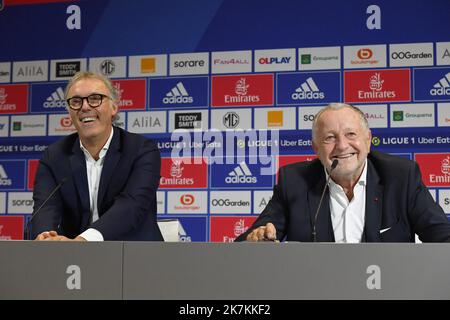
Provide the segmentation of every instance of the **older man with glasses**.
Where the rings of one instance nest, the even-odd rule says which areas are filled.
[[[77,131],[48,147],[39,163],[34,186],[34,211],[31,219],[32,237],[38,240],[60,241],[65,240],[92,241],[115,240],[137,240],[162,241],[162,236],[156,222],[156,191],[159,184],[161,163],[159,150],[154,142],[139,135],[127,132],[113,125],[113,121],[118,112],[118,99],[115,89],[110,80],[99,74],[88,72],[78,72],[68,83],[65,93],[69,115]]]

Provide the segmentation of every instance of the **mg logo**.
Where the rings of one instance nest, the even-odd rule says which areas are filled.
[[[195,197],[193,195],[189,194],[185,194],[181,196],[180,199],[181,204],[186,205],[192,205],[194,202],[195,201]]]
[[[226,128],[236,128],[239,123],[239,115],[235,112],[227,112],[223,117],[223,123]]]
[[[115,70],[115,64],[113,61],[108,59],[103,61],[100,66],[100,71],[101,69],[102,74],[107,75],[111,75]]]

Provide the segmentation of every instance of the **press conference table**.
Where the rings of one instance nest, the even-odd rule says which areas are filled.
[[[450,299],[450,244],[374,244],[285,243],[170,243],[134,242],[104,242],[90,243],[66,242],[1,241],[0,246],[0,299],[108,299],[217,300],[233,300],[370,299]]]

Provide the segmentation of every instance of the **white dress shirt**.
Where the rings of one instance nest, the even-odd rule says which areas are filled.
[[[102,170],[106,154],[110,145],[113,135],[114,130],[112,129],[109,137],[107,141],[100,151],[98,160],[95,160],[92,156],[84,146],[80,139],[80,149],[84,152],[86,163],[87,175],[89,191],[90,207],[90,211],[92,219],[91,223],[99,219],[98,212],[97,201],[99,184]],[[90,228],[79,235],[88,241],[103,241],[104,239],[102,234],[97,230],[93,228]]]
[[[331,179],[329,184],[330,196],[330,203],[329,201],[332,222],[335,240],[336,243],[360,243],[364,229],[365,217],[366,191],[367,165],[367,159],[362,174],[353,189],[353,197],[351,201],[348,200],[343,188],[332,180]],[[328,174],[326,172],[326,178],[328,178]]]

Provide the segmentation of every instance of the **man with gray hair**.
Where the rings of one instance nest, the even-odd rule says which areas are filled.
[[[283,240],[308,242],[313,241],[347,243],[374,242],[414,242],[416,233],[422,242],[450,242],[450,223],[443,210],[434,200],[422,180],[418,165],[413,161],[379,152],[370,151],[372,135],[367,121],[363,113],[356,107],[342,103],[332,103],[319,111],[314,120],[312,130],[312,147],[319,158],[309,162],[300,162],[280,168],[278,181],[271,200],[251,228],[237,238],[236,241],[278,241]]]
[[[139,240],[162,241],[162,237],[156,221],[156,191],[159,185],[161,160],[158,148],[154,142],[139,135],[127,132],[113,125],[113,120],[118,112],[118,99],[115,89],[110,80],[99,74],[88,72],[78,72],[69,82],[65,90],[68,112],[77,132],[58,141],[48,147],[39,163],[33,192],[34,208],[32,219],[32,237],[38,240],[57,241],[66,240],[89,241],[118,240]]]

